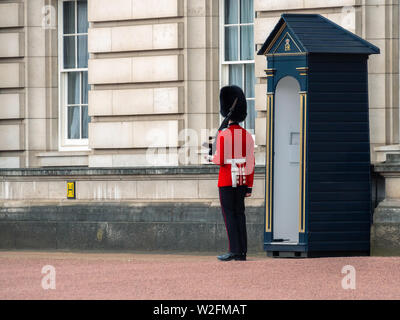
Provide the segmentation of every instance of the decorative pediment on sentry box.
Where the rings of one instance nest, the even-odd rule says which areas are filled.
[[[279,33],[277,33],[275,39],[271,43],[265,54],[292,54],[304,52],[304,50],[299,42],[295,40],[293,35],[286,26],[285,23]]]

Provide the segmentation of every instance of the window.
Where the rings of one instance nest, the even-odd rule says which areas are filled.
[[[60,149],[75,147],[74,150],[80,149],[79,146],[86,146],[87,150],[88,140],[88,124],[90,121],[88,114],[88,92],[89,88],[88,81],[88,30],[87,1],[81,0],[59,0],[59,47],[60,93]]]
[[[242,88],[246,96],[248,108],[248,115],[243,125],[249,131],[254,132],[256,115],[255,106],[255,89],[254,54],[255,49],[254,42],[254,17],[253,0],[220,0],[222,10],[221,21],[221,62],[221,86],[230,85],[236,85]]]

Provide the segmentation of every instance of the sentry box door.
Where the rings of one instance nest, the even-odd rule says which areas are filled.
[[[299,97],[300,87],[298,81],[292,77],[288,76],[281,79],[278,83],[275,94],[275,115],[274,144],[273,175],[273,237],[274,241],[297,244],[299,239],[298,235],[299,223],[298,215],[299,211],[299,199],[300,189],[299,185],[300,143],[300,102]]]
[[[306,145],[307,125],[306,121],[307,85],[307,59],[302,45],[295,40],[287,27],[281,26],[279,33],[269,47],[268,66],[266,70],[268,84],[267,103],[266,179],[265,226],[264,248],[268,251],[272,250],[301,252],[305,250],[306,240],[305,231],[306,189]]]

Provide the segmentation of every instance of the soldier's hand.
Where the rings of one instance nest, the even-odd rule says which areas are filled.
[[[250,197],[251,195],[251,193],[246,193],[245,197]]]

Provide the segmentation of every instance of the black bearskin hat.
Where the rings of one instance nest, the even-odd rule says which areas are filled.
[[[230,115],[230,120],[240,122],[244,121],[247,115],[247,104],[245,96],[241,88],[232,84],[231,86],[226,86],[220,89],[220,112],[223,117],[225,117],[228,115],[229,111],[233,104],[235,99],[238,98],[236,106],[231,116]]]

